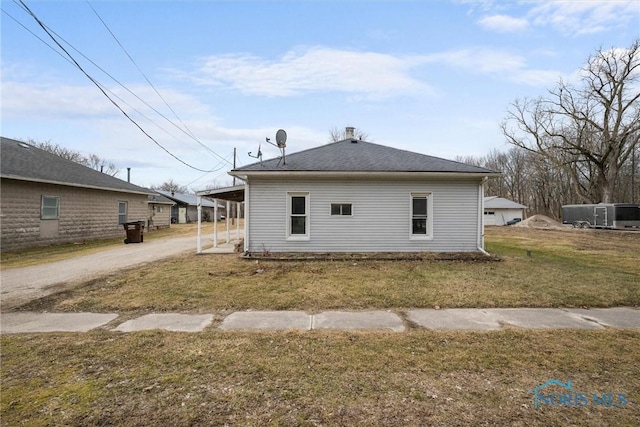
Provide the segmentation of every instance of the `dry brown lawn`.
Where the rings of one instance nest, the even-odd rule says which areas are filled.
[[[539,426],[562,425],[589,426],[640,426],[640,330],[522,330],[515,328],[489,332],[444,332],[414,329],[401,333],[328,331],[231,333],[212,328],[196,334],[155,331],[123,334],[105,330],[74,334],[28,334],[0,337],[2,362],[0,366],[0,413],[2,426],[162,425],[183,426],[358,426]],[[503,258],[503,262],[413,261],[265,262],[246,261],[233,256],[188,256],[98,279],[78,289],[25,307],[61,311],[90,310],[123,312],[125,317],[151,311],[205,312],[244,309],[298,309],[302,310],[417,307],[629,305],[638,305],[640,281],[640,234],[550,231],[507,228],[487,230],[487,249]],[[551,379],[572,382],[575,391],[588,397],[588,405],[533,408],[533,388]],[[592,395],[622,394],[627,402],[624,406],[598,406]],[[548,393],[564,393],[564,389],[552,385]]]
[[[640,233],[592,232],[580,230],[574,232],[502,227],[487,230],[487,249],[501,258],[501,262],[386,260],[299,261],[269,261],[240,259],[237,255],[189,255],[96,279],[79,288],[29,304],[23,309],[59,311],[134,312],[166,311],[201,312],[254,309],[297,310],[317,311],[331,309],[392,309],[418,307],[599,307],[640,305]]]
[[[88,425],[149,426],[236,426],[420,426],[427,425],[458,426],[542,426],[563,425],[586,426],[640,426],[640,333],[627,331],[554,331],[438,332],[415,330],[403,333],[312,332],[296,333],[227,333],[211,330],[197,334],[159,332],[118,333],[99,331],[83,334],[37,334],[2,337],[1,400],[2,425],[11,426],[84,426]],[[533,408],[533,388],[551,379],[571,381],[576,392],[588,395],[589,405]],[[592,394],[623,393],[628,403],[623,407],[595,405]],[[563,389],[553,386],[546,393],[563,393]]]

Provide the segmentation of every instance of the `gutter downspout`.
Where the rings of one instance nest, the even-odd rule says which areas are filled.
[[[478,223],[478,230],[477,249],[484,254],[488,256],[490,255],[484,248],[484,184],[489,178],[485,176],[481,181],[478,187],[478,216],[479,214]]]

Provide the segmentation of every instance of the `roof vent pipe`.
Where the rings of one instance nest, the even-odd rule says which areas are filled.
[[[127,182],[130,183],[130,174],[131,168],[129,167],[127,167]]]
[[[355,128],[353,127],[346,127],[345,130],[345,134],[346,138],[344,139],[354,139],[355,137]]]

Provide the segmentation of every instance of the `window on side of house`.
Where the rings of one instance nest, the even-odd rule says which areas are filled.
[[[55,196],[45,196],[43,195],[41,199],[41,219],[59,219],[59,197]]]
[[[432,230],[431,208],[430,203],[431,196],[430,193],[411,193],[411,227],[410,234],[411,238],[423,239],[431,238]]]
[[[127,202],[119,202],[118,205],[118,224],[123,224],[127,222]]]
[[[292,239],[301,239],[305,240],[309,238],[309,193],[295,192],[297,193],[288,193],[287,216],[287,238]]]
[[[348,203],[331,203],[331,216],[351,216],[352,214],[352,204]]]

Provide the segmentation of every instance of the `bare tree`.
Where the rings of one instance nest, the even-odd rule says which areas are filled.
[[[91,168],[112,176],[116,176],[120,171],[115,164],[94,154],[92,154],[85,156],[80,152],[69,149],[58,144],[51,143],[50,141],[40,142],[30,139],[24,142],[26,142],[36,147],[65,159]]]
[[[149,188],[155,190],[186,194],[190,193],[187,187],[179,184],[172,179],[168,179],[170,180],[166,181],[159,185],[154,185]]]
[[[613,202],[619,173],[639,143],[640,127],[640,92],[637,87],[640,80],[640,40],[636,40],[628,49],[599,50],[589,58],[577,85],[561,82],[544,97],[533,99],[516,100],[501,126],[507,141],[516,146],[540,155],[568,172],[575,194],[584,202]]]
[[[109,175],[114,176],[118,174],[119,170],[114,163],[108,161],[94,154],[90,154],[86,159],[86,165],[96,170],[98,170]]]
[[[348,137],[347,133],[345,128],[340,129],[335,127],[330,130],[329,141],[331,143],[333,143],[347,139]],[[354,133],[353,137],[359,140],[364,141],[369,141],[369,135],[365,132],[358,129],[354,129]]]

